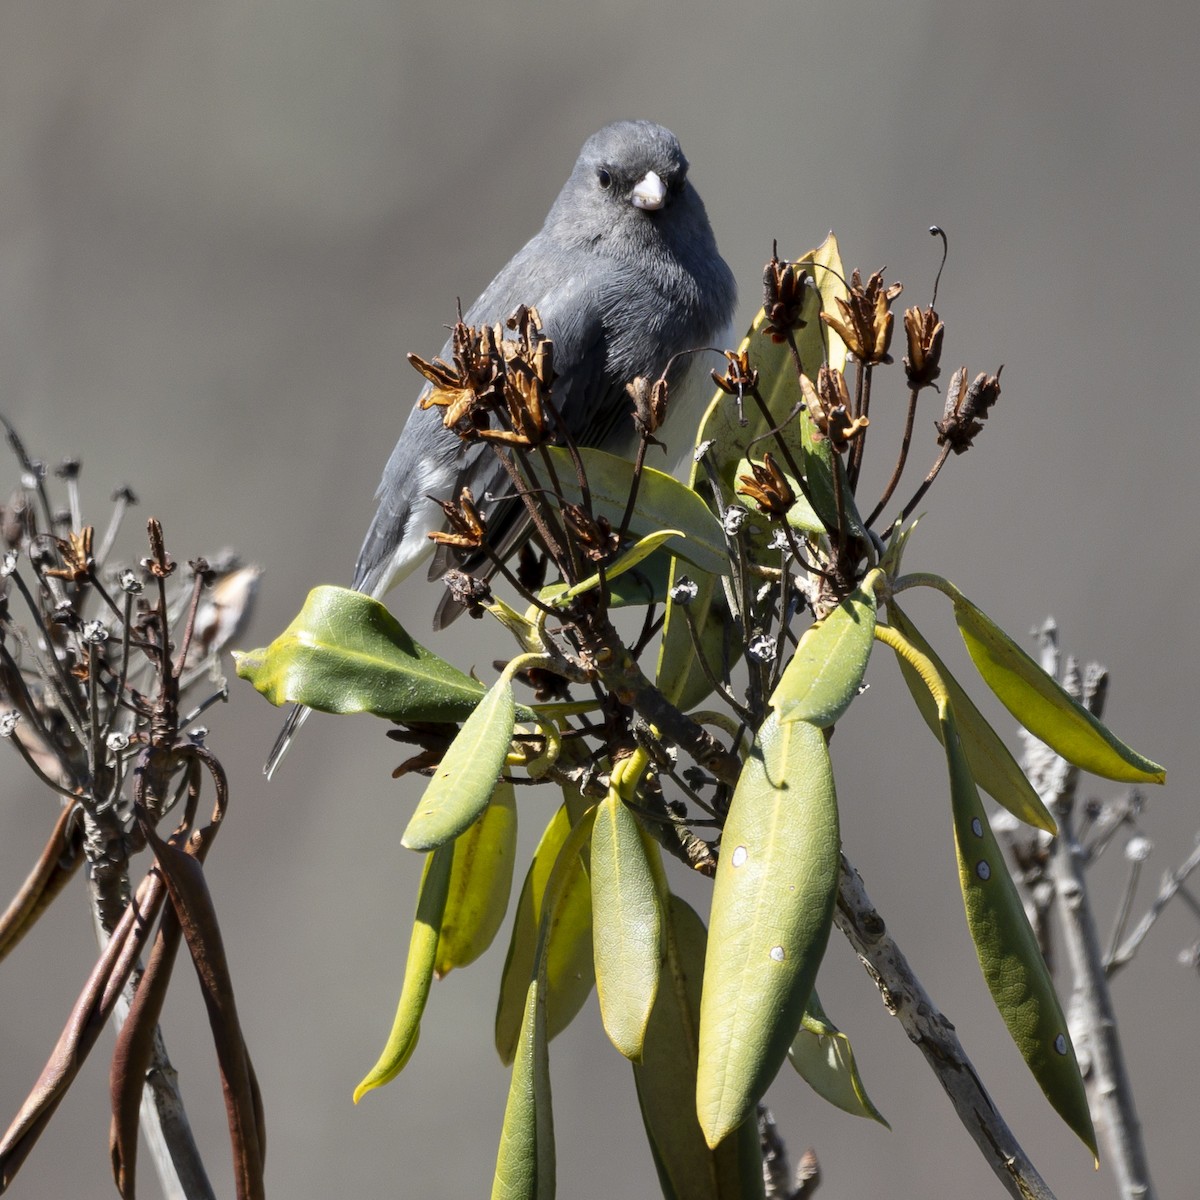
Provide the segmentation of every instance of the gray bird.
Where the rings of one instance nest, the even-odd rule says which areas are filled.
[[[626,384],[638,376],[655,380],[678,353],[711,345],[731,323],[737,293],[732,273],[718,252],[703,203],[687,177],[688,163],[674,134],[649,121],[621,121],[605,127],[586,141],[569,177],[550,210],[542,229],[508,262],[462,319],[477,327],[501,322],[521,304],[536,307],[554,348],[553,400],[576,444],[622,452],[635,437]],[[378,598],[419,565],[434,549],[427,533],[444,527],[444,513],[428,496],[456,497],[465,484],[479,498],[508,488],[491,447],[478,442],[466,445],[444,429],[440,408],[421,409],[417,403],[410,414],[377,488],[378,508],[359,554],[352,587]],[[669,374],[671,410],[677,413],[708,372],[699,355],[684,355]],[[264,768],[270,777],[308,710],[298,706],[292,710]],[[444,604],[437,623],[450,618]],[[449,341],[440,356],[451,359]]]

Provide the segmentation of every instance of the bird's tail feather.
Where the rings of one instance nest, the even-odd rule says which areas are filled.
[[[264,765],[264,773],[268,780],[271,779],[280,762],[300,728],[313,710],[303,705],[293,705]]]

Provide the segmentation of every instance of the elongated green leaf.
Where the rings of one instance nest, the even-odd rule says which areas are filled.
[[[941,711],[942,737],[949,768],[959,873],[970,931],[988,987],[1014,1041],[1039,1085],[1065,1122],[1096,1155],[1096,1139],[1071,1038],[1040,949],[981,804],[964,751],[960,744],[953,713],[947,704]]]
[[[975,782],[1018,819],[1052,834],[1057,832],[1056,823],[1005,744],[894,600],[888,603],[889,623],[932,662],[944,682],[951,700],[962,745]],[[897,660],[905,680],[923,718],[940,742],[942,731],[936,703],[914,667],[898,652]]]
[[[873,646],[876,615],[875,589],[882,575],[876,570],[869,573],[859,587],[820,622],[810,627],[800,639],[796,652],[784,671],[770,701],[784,723],[802,719],[821,728],[829,728],[839,719],[859,692]]]
[[[889,1124],[874,1105],[867,1094],[857,1067],[849,1039],[827,1018],[814,988],[796,1036],[788,1052],[788,1057],[795,1069],[817,1093],[830,1103],[852,1115],[872,1119],[889,1128]]]
[[[495,1046],[503,1063],[512,1063],[523,1021],[529,980],[534,968],[537,940],[547,881],[575,822],[579,821],[585,808],[577,793],[557,811],[544,832],[526,876],[518,904],[501,981],[495,1024]],[[547,1037],[552,1038],[569,1025],[589,995],[594,982],[591,893],[590,882],[583,861],[576,854],[549,938],[546,969]]]
[[[543,909],[539,921],[532,976],[526,994],[493,1187],[493,1200],[552,1200],[555,1190],[555,1163],[548,1054],[547,977],[550,945],[558,915],[578,876],[578,866],[591,834],[596,809],[589,806],[568,833],[546,881]]]
[[[511,682],[502,675],[468,718],[444,755],[403,835],[402,844],[409,849],[429,850],[457,837],[479,817],[493,793],[512,739],[515,723],[515,704]]]
[[[658,987],[661,962],[661,918],[657,888],[648,855],[658,853],[657,848],[647,846],[636,819],[616,792],[611,791],[599,807],[593,829],[590,856],[595,977],[603,1024],[612,1043],[623,1055],[635,1061],[640,1060],[647,1025]]]
[[[420,1023],[432,981],[439,934],[447,899],[454,847],[447,844],[427,856],[421,882],[416,914],[405,969],[401,993],[392,1029],[377,1063],[355,1089],[353,1097],[355,1104],[368,1092],[389,1082],[404,1068],[417,1043]]]
[[[774,713],[763,724],[737,783],[726,822],[714,887],[701,1010],[697,1111],[708,1145],[715,1146],[749,1115],[782,1064],[803,1015],[829,934],[839,863],[839,826],[833,774],[823,733],[804,721],[782,724]]]
[[[639,539],[669,526],[679,534],[670,539],[670,549],[702,570],[719,573],[727,568],[724,537],[719,521],[696,493],[671,475],[643,466],[637,499],[629,526],[630,534]],[[615,530],[622,521],[630,492],[634,465],[630,460],[595,449],[580,449],[580,455],[585,467],[594,514],[608,518]],[[581,504],[582,498],[570,453],[563,447],[549,447],[565,500]]]
[[[751,1115],[734,1135],[712,1150],[706,1143],[695,1112],[700,1004],[707,932],[699,916],[679,897],[668,894],[664,923],[665,956],[661,982],[646,1034],[641,1062],[632,1064],[640,1108],[664,1195],[669,1200],[752,1200],[763,1197],[763,1175],[756,1120]]]
[[[618,556],[606,569],[606,579],[615,579],[636,567],[661,546],[670,539],[684,536],[681,530],[667,529],[658,530],[644,536]],[[600,578],[598,573],[557,594],[556,599],[567,600],[575,597],[599,586]]]
[[[1051,677],[983,612],[959,593],[954,598],[955,617],[965,644],[981,676],[1012,715],[1031,732],[1073,765],[1103,777],[1126,782],[1165,782],[1165,769],[1132,750],[1063,690]]]
[[[555,1194],[556,1165],[547,1042],[544,986],[535,974],[528,984],[499,1147],[491,1200],[551,1200]]]
[[[634,569],[626,570],[616,578],[608,577],[609,608],[617,608],[634,606],[643,607],[651,603],[661,603],[666,599],[672,564],[677,561],[666,548],[652,553]],[[543,587],[538,597],[548,604],[553,603],[567,591],[567,585],[561,581]],[[683,562],[683,569],[695,569]]]
[[[517,817],[513,784],[502,780],[496,787],[490,802],[480,817],[456,839],[447,900],[441,925],[435,963],[435,977],[441,978],[454,968],[468,965],[488,948],[502,924],[510,893],[516,847]]]
[[[235,654],[236,670],[273,704],[297,703],[331,713],[368,712],[395,720],[418,721],[458,721],[468,716],[483,695],[483,686],[413,640],[381,603],[357,591],[324,585],[311,591],[298,617],[266,648]]]

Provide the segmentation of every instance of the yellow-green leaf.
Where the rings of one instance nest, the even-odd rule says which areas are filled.
[[[617,578],[635,567],[671,538],[683,538],[682,530],[664,529],[645,535],[628,548],[606,567],[606,580]],[[564,590],[551,592],[543,598],[557,601],[566,601],[599,586],[600,578],[598,573]]]
[[[659,852],[647,844],[635,818],[615,790],[599,806],[593,829],[590,858],[595,976],[602,1021],[610,1040],[623,1055],[635,1061],[641,1058],[646,1027],[658,988],[661,959],[661,917],[654,875],[648,856]]]
[[[511,681],[502,675],[467,719],[443,757],[403,835],[402,844],[409,849],[429,850],[457,837],[477,819],[492,796],[510,745],[515,724],[515,704]]]
[[[713,674],[719,679],[723,671],[726,638],[729,626],[729,614],[719,576],[698,572],[688,564],[676,559],[673,564],[671,583],[672,589],[685,575],[696,584],[697,594],[687,607],[696,629],[700,648],[698,654],[682,606],[668,595],[655,684],[670,702],[685,711],[697,707],[713,690],[699,658],[703,654]]]
[[[495,1045],[503,1063],[512,1063],[524,1018],[529,980],[533,974],[538,934],[547,882],[573,826],[582,816],[585,806],[576,793],[557,811],[544,832],[525,879],[518,903],[501,981],[495,1024]],[[551,1039],[569,1025],[591,992],[594,980],[591,889],[584,861],[577,853],[570,865],[562,899],[556,911],[548,942],[546,970],[547,1036]]]
[[[633,1063],[640,1108],[664,1196],[669,1200],[752,1200],[763,1197],[763,1175],[756,1120],[751,1114],[735,1134],[713,1149],[707,1146],[695,1112],[700,1003],[707,933],[699,916],[681,899],[668,893],[664,924],[665,957],[659,990],[646,1033],[641,1063]]]
[[[1020,820],[1053,834],[1057,831],[1056,823],[1005,744],[899,606],[893,600],[888,603],[889,622],[907,641],[932,662],[948,691],[961,741],[973,778],[1006,809]],[[942,734],[936,701],[912,664],[897,650],[897,659],[903,676],[922,716],[940,742]]]
[[[889,1128],[889,1124],[870,1099],[860,1076],[849,1039],[827,1018],[814,988],[799,1029],[787,1054],[794,1068],[817,1093],[830,1103],[852,1115],[872,1119]]]
[[[472,962],[488,948],[499,929],[506,911],[511,885],[516,845],[517,817],[513,784],[502,780],[496,787],[490,802],[480,817],[456,839],[447,900],[441,926],[435,965],[435,976],[440,978],[456,967],[463,967]]]
[[[449,886],[454,847],[447,844],[427,856],[420,886],[417,909],[407,957],[401,993],[392,1029],[377,1063],[356,1088],[353,1097],[355,1104],[368,1092],[389,1082],[402,1070],[415,1048],[419,1034],[419,1027],[433,977],[436,952]]]
[[[515,1051],[491,1195],[493,1200],[552,1200],[555,1194],[556,1165],[546,1027],[544,988],[535,975],[528,983],[518,1042]]]
[[[238,676],[247,680],[273,704],[297,703],[330,713],[367,712],[397,720],[453,722],[467,717],[482,697],[483,686],[416,642],[382,604],[370,597],[348,588],[324,586],[311,590],[298,617],[268,647],[235,655]]]
[[[824,734],[803,720],[784,724],[772,713],[762,725],[735,789],[724,830],[714,887],[701,1010],[697,1111],[708,1145],[715,1146],[750,1115],[786,1056],[806,1006],[829,934],[839,865],[839,827],[834,782]]]
[[[1041,952],[984,811],[948,704],[941,706],[942,737],[949,768],[958,866],[968,923],[987,985],[1014,1041],[1044,1093],[1067,1124],[1096,1155],[1096,1141],[1083,1084],[1067,1025]]]
[[[770,700],[771,706],[777,710],[784,724],[801,719],[824,729],[835,724],[859,692],[873,645],[876,616],[875,588],[882,576],[877,569],[865,577],[859,587],[822,620],[805,631]]]
[[[596,810],[590,806],[569,831],[546,881],[543,910],[539,919],[532,974],[527,988],[492,1192],[493,1200],[552,1200],[555,1190],[555,1162],[548,1053],[547,973],[550,944],[558,915],[578,873],[577,866],[589,839]]]
[[[955,617],[965,644],[981,676],[1004,705],[1023,726],[1069,762],[1099,776],[1125,782],[1165,782],[1165,769],[1129,748],[1077,702],[982,611],[959,593],[954,598]]]

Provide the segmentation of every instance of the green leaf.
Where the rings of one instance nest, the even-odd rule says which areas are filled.
[[[823,1099],[852,1115],[872,1119],[890,1129],[890,1125],[874,1105],[867,1094],[857,1067],[849,1039],[827,1018],[814,988],[799,1029],[788,1052],[788,1057],[795,1069]]]
[[[543,911],[540,915],[532,975],[527,988],[493,1186],[493,1200],[552,1200],[555,1190],[555,1161],[548,1052],[547,976],[550,944],[556,921],[578,873],[577,868],[591,833],[596,808],[589,807],[570,830],[546,882]]]
[[[524,1018],[529,980],[533,974],[538,934],[548,879],[575,822],[581,819],[586,806],[576,793],[557,811],[544,832],[526,876],[519,899],[502,976],[495,1023],[495,1044],[502,1063],[512,1063]],[[546,970],[547,1036],[551,1039],[570,1024],[591,992],[594,980],[591,889],[584,861],[575,854],[548,941]]]
[[[634,569],[625,571],[615,579],[608,576],[609,608],[636,607],[642,608],[651,603],[663,603],[666,599],[672,564],[678,561],[666,550],[659,550],[651,554]],[[550,605],[567,591],[567,585],[561,581],[543,587],[538,597]],[[684,570],[690,569],[687,563],[682,563]],[[542,706],[535,706],[540,712]]]
[[[502,675],[467,719],[444,755],[402,837],[402,844],[409,849],[430,850],[457,837],[479,817],[493,793],[510,745],[515,725],[515,701],[510,680]]]
[[[823,619],[806,630],[791,661],[787,665],[769,702],[779,713],[782,723],[804,720],[823,729],[834,725],[859,693],[873,646],[876,617],[875,589],[882,576],[877,569],[865,576],[860,586]]]
[[[296,703],[330,713],[368,712],[395,720],[441,722],[464,720],[480,700],[483,686],[413,640],[381,603],[352,589],[324,586],[311,590],[299,615],[267,648],[235,654],[237,673],[274,704]]]
[[[637,539],[655,533],[668,524],[677,533],[669,544],[673,552],[693,563],[698,569],[718,573],[727,569],[724,535],[719,522],[704,502],[693,490],[670,475],[648,467],[643,466],[637,498],[628,531]],[[595,449],[580,449],[589,487],[593,512],[608,519],[615,530],[620,527],[631,490],[634,463],[630,460]],[[571,503],[583,503],[571,455],[564,447],[547,447],[558,475],[564,499]]]
[[[664,1195],[669,1200],[751,1200],[763,1197],[763,1175],[756,1120],[751,1114],[736,1134],[711,1150],[706,1143],[695,1112],[699,1018],[707,932],[699,916],[679,897],[668,894],[663,926],[665,955],[661,981],[646,1033],[641,1062],[632,1064],[640,1108]]]
[[[932,662],[947,689],[955,715],[961,742],[974,780],[1019,820],[1053,834],[1057,832],[1056,823],[1005,744],[899,606],[893,600],[888,603],[889,624]],[[912,664],[897,651],[897,659],[903,676],[922,716],[940,742],[942,733],[936,701]]]
[[[1096,1155],[1096,1139],[1069,1031],[1036,939],[981,804],[964,751],[960,744],[953,713],[947,703],[941,710],[942,736],[949,768],[958,866],[968,923],[987,985],[1014,1041],[1039,1085],[1065,1122]]]
[[[496,787],[490,802],[481,816],[456,839],[447,899],[441,925],[435,963],[435,977],[441,978],[454,968],[466,966],[480,956],[491,944],[503,921],[510,894],[516,846],[517,817],[513,784],[502,780]]]
[[[681,530],[666,529],[647,534],[619,555],[606,569],[606,580],[618,578],[638,565],[668,540],[684,536]],[[560,592],[553,599],[565,601],[575,597],[599,586],[600,578],[598,573]],[[552,598],[544,595],[544,599]]]
[[[1165,769],[1129,748],[1059,686],[1046,672],[974,604],[958,593],[953,596],[956,619],[963,639],[980,675],[1008,710],[1025,728],[1073,765],[1102,777],[1125,782],[1165,782]]]
[[[829,935],[839,866],[839,826],[833,774],[823,733],[804,721],[782,724],[774,713],[763,724],[735,788],[724,830],[714,887],[701,1010],[697,1111],[708,1145],[715,1146],[750,1115],[783,1062],[803,1015]]]
[[[551,1200],[555,1194],[556,1164],[547,1041],[544,986],[535,974],[528,984],[504,1117],[491,1196],[495,1200]]]
[[[646,1028],[659,984],[661,957],[661,917],[654,875],[648,856],[657,853],[657,847],[648,847],[635,817],[614,790],[599,806],[593,829],[590,857],[595,975],[602,1020],[610,1040],[623,1055],[637,1062],[641,1057]]]
[[[405,1066],[417,1044],[420,1022],[432,983],[438,940],[448,893],[454,847],[447,844],[427,856],[421,881],[416,914],[407,957],[402,988],[392,1029],[377,1063],[355,1089],[353,1099],[356,1104],[366,1093],[391,1081]]]

